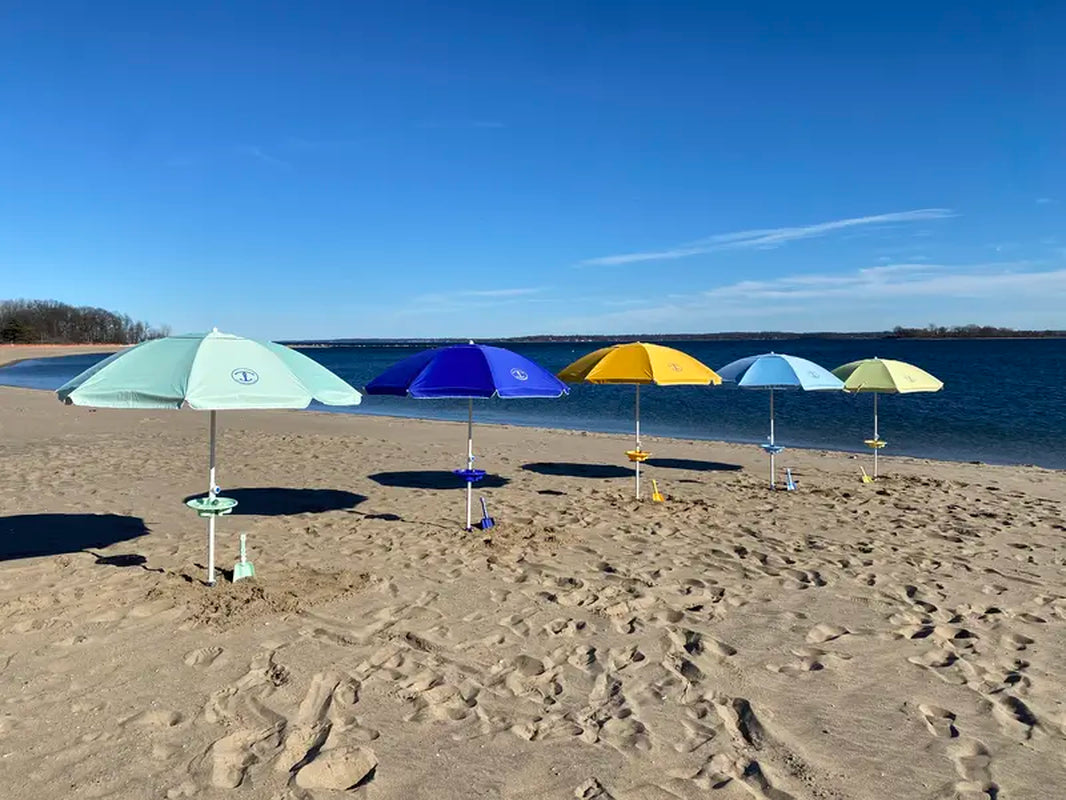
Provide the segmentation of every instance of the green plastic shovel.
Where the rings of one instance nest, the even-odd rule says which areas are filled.
[[[240,536],[240,560],[234,565],[233,574],[233,581],[236,582],[242,579],[254,577],[255,575],[254,565],[246,557],[246,534],[242,533]]]

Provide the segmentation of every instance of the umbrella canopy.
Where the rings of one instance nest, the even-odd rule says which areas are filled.
[[[470,343],[425,350],[400,361],[372,380],[365,387],[368,394],[408,396],[416,398],[452,398],[465,399],[494,397],[519,398],[558,397],[568,392],[568,388],[550,372],[529,359],[505,348]]]
[[[840,391],[843,387],[843,382],[823,367],[806,359],[790,355],[770,352],[736,360],[717,370],[724,380],[735,383],[742,388],[768,389],[770,393],[770,432],[768,442],[762,446],[770,457],[770,484],[773,489],[776,484],[775,455],[785,448],[776,444],[774,417],[774,389],[796,388],[808,391]]]
[[[208,518],[208,584],[214,584],[214,540],[215,518],[236,504],[217,497],[215,461],[216,411],[239,409],[305,409],[313,399],[328,405],[358,405],[362,397],[356,390],[317,362],[283,345],[244,338],[214,330],[210,332],[175,336],[149,341],[110,356],[67,382],[56,391],[60,400],[67,404],[98,407],[148,409],[189,407],[210,412],[209,487],[206,501],[198,501],[197,511]]]
[[[183,404],[198,410],[267,409],[304,409],[314,400],[330,405],[357,405],[361,395],[336,375],[310,358],[288,347],[271,342],[262,342],[215,331],[181,335],[149,341],[110,356],[73,378],[56,391],[60,399],[67,404],[115,408],[180,408]]]
[[[472,484],[485,476],[484,470],[475,470],[472,443],[473,399],[497,396],[508,399],[529,398],[555,398],[568,393],[569,389],[549,371],[527,358],[504,348],[468,343],[422,351],[397,363],[369,382],[365,388],[367,394],[405,396],[422,399],[468,399],[468,443],[466,468],[454,472],[467,483],[466,531],[472,530]]]
[[[811,391],[840,391],[843,387],[843,382],[828,370],[809,360],[790,355],[771,353],[738,359],[719,369],[718,373],[724,381],[734,382],[741,387],[772,389],[795,388]]]
[[[844,390],[853,393],[868,392],[874,394],[874,425],[873,438],[865,440],[865,444],[874,451],[874,479],[878,474],[878,453],[887,443],[879,438],[878,427],[878,393],[902,394],[920,392],[937,392],[943,387],[943,382],[920,368],[906,362],[874,357],[850,362],[834,369],[833,374],[844,381]]]
[[[844,381],[844,390],[850,392],[877,392],[892,393],[937,392],[943,387],[943,382],[924,370],[907,362],[876,358],[856,360],[840,366],[832,371],[835,376]]]
[[[697,385],[720,384],[722,380],[712,369],[685,353],[675,349],[643,342],[632,342],[605,347],[590,353],[575,361],[558,373],[560,379],[569,383],[585,382],[599,384],[620,384]]]
[[[703,363],[681,351],[659,345],[641,342],[634,342],[614,345],[596,350],[576,360],[557,374],[559,378],[569,383],[586,382],[596,384],[635,384],[635,448],[625,453],[635,465],[635,482],[636,498],[640,498],[640,464],[650,455],[641,449],[640,426],[640,386],[649,384],[666,385],[698,385],[721,384],[722,378]]]

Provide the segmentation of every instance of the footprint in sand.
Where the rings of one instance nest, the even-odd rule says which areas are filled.
[[[985,796],[990,800],[995,800],[999,794],[999,788],[992,778],[991,769],[991,756],[987,748],[980,741],[972,740],[958,747],[952,755],[956,770],[962,780],[955,784],[956,797],[975,798]]]
[[[1017,651],[1022,651],[1026,650],[1027,646],[1034,643],[1033,639],[1022,634],[1016,633],[1008,633],[1001,637],[1000,642],[1003,647],[1009,649]]]
[[[281,725],[276,725],[257,730],[240,730],[230,734],[214,742],[210,748],[211,770],[210,784],[219,788],[236,788],[241,784],[249,767],[272,754],[280,745]]]
[[[725,726],[727,731],[738,741],[759,749],[766,737],[762,724],[756,716],[748,700],[743,698],[715,700],[715,709]]]
[[[955,725],[956,715],[949,710],[930,704],[920,704],[919,710],[927,727],[932,735],[944,738],[958,738],[959,732]]]
[[[517,614],[512,614],[500,620],[499,624],[505,627],[517,636],[524,638],[528,637],[530,632],[529,626],[523,617]]]
[[[849,633],[846,628],[825,623],[818,623],[807,635],[806,640],[808,643],[817,644],[823,643],[837,639]]]
[[[595,778],[591,778],[578,786],[574,791],[574,797],[580,800],[615,800],[614,796],[608,792],[606,788]]]
[[[1039,726],[1039,720],[1029,707],[1021,700],[1011,695],[1003,695],[996,700],[993,706],[993,715],[1005,731],[1012,735],[1020,734],[1026,740],[1031,739],[1035,728]]]
[[[132,725],[144,727],[167,728],[178,726],[184,721],[184,716],[175,710],[160,709],[156,710],[147,710],[134,715],[120,722],[121,727]]]
[[[189,666],[204,668],[211,667],[223,652],[222,647],[213,646],[201,648],[191,651],[184,656],[184,663]]]
[[[554,636],[564,635],[573,636],[586,628],[586,622],[582,620],[577,620],[569,618],[557,618],[544,626],[543,630],[548,634]]]
[[[791,652],[799,660],[791,664],[779,665],[767,664],[766,668],[772,672],[789,675],[796,675],[808,672],[814,672],[824,670],[829,662],[845,662],[851,659],[851,655],[833,653],[814,647],[795,648]]]

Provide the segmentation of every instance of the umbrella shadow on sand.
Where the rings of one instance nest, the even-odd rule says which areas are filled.
[[[650,466],[661,468],[678,469],[694,471],[738,471],[743,469],[741,465],[721,462],[676,458],[649,458],[645,463]]]
[[[543,475],[557,477],[570,477],[594,479],[625,478],[632,478],[635,470],[616,465],[558,462],[535,462],[522,465],[521,469]]]
[[[350,509],[367,500],[366,496],[342,490],[313,488],[254,487],[244,488],[225,488],[219,495],[238,501],[231,515],[260,516],[284,516],[305,513],[320,513]],[[187,497],[184,501],[206,496],[201,493]]]
[[[44,513],[0,517],[0,561],[13,559],[81,552],[91,548],[103,548],[143,536],[150,532],[142,518],[114,514],[62,513]],[[98,563],[109,563],[108,558],[97,556]],[[144,559],[133,554],[125,558]]]
[[[444,490],[465,490],[467,485],[464,480],[450,471],[440,470],[414,470],[408,471],[381,472],[369,475],[369,479],[383,486],[401,488]],[[475,487],[488,488],[501,488],[510,482],[508,478],[489,474],[475,484]]]

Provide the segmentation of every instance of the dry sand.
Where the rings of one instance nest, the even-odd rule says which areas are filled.
[[[181,501],[205,485],[207,415],[191,411],[151,413],[64,408],[48,394],[0,388],[0,796],[15,798],[519,798],[780,800],[814,798],[1049,798],[1066,796],[1066,601],[1062,472],[886,458],[884,480],[864,486],[855,457],[788,450],[781,462],[795,469],[798,492],[768,492],[764,456],[754,447],[650,439],[653,475],[669,497],[667,503],[634,502],[622,437],[485,426],[477,430],[478,463],[500,479],[482,491],[499,525],[487,534],[461,531],[463,495],[449,476],[465,446],[465,425],[297,412],[220,414],[219,483],[242,504],[219,524],[219,562],[233,565],[239,532],[247,532],[256,580],[204,587],[204,525]]]
[[[18,361],[41,358],[98,353],[109,353],[122,349],[126,345],[112,344],[86,345],[55,345],[51,344],[31,345],[16,345],[0,344],[0,366],[4,366]]]

